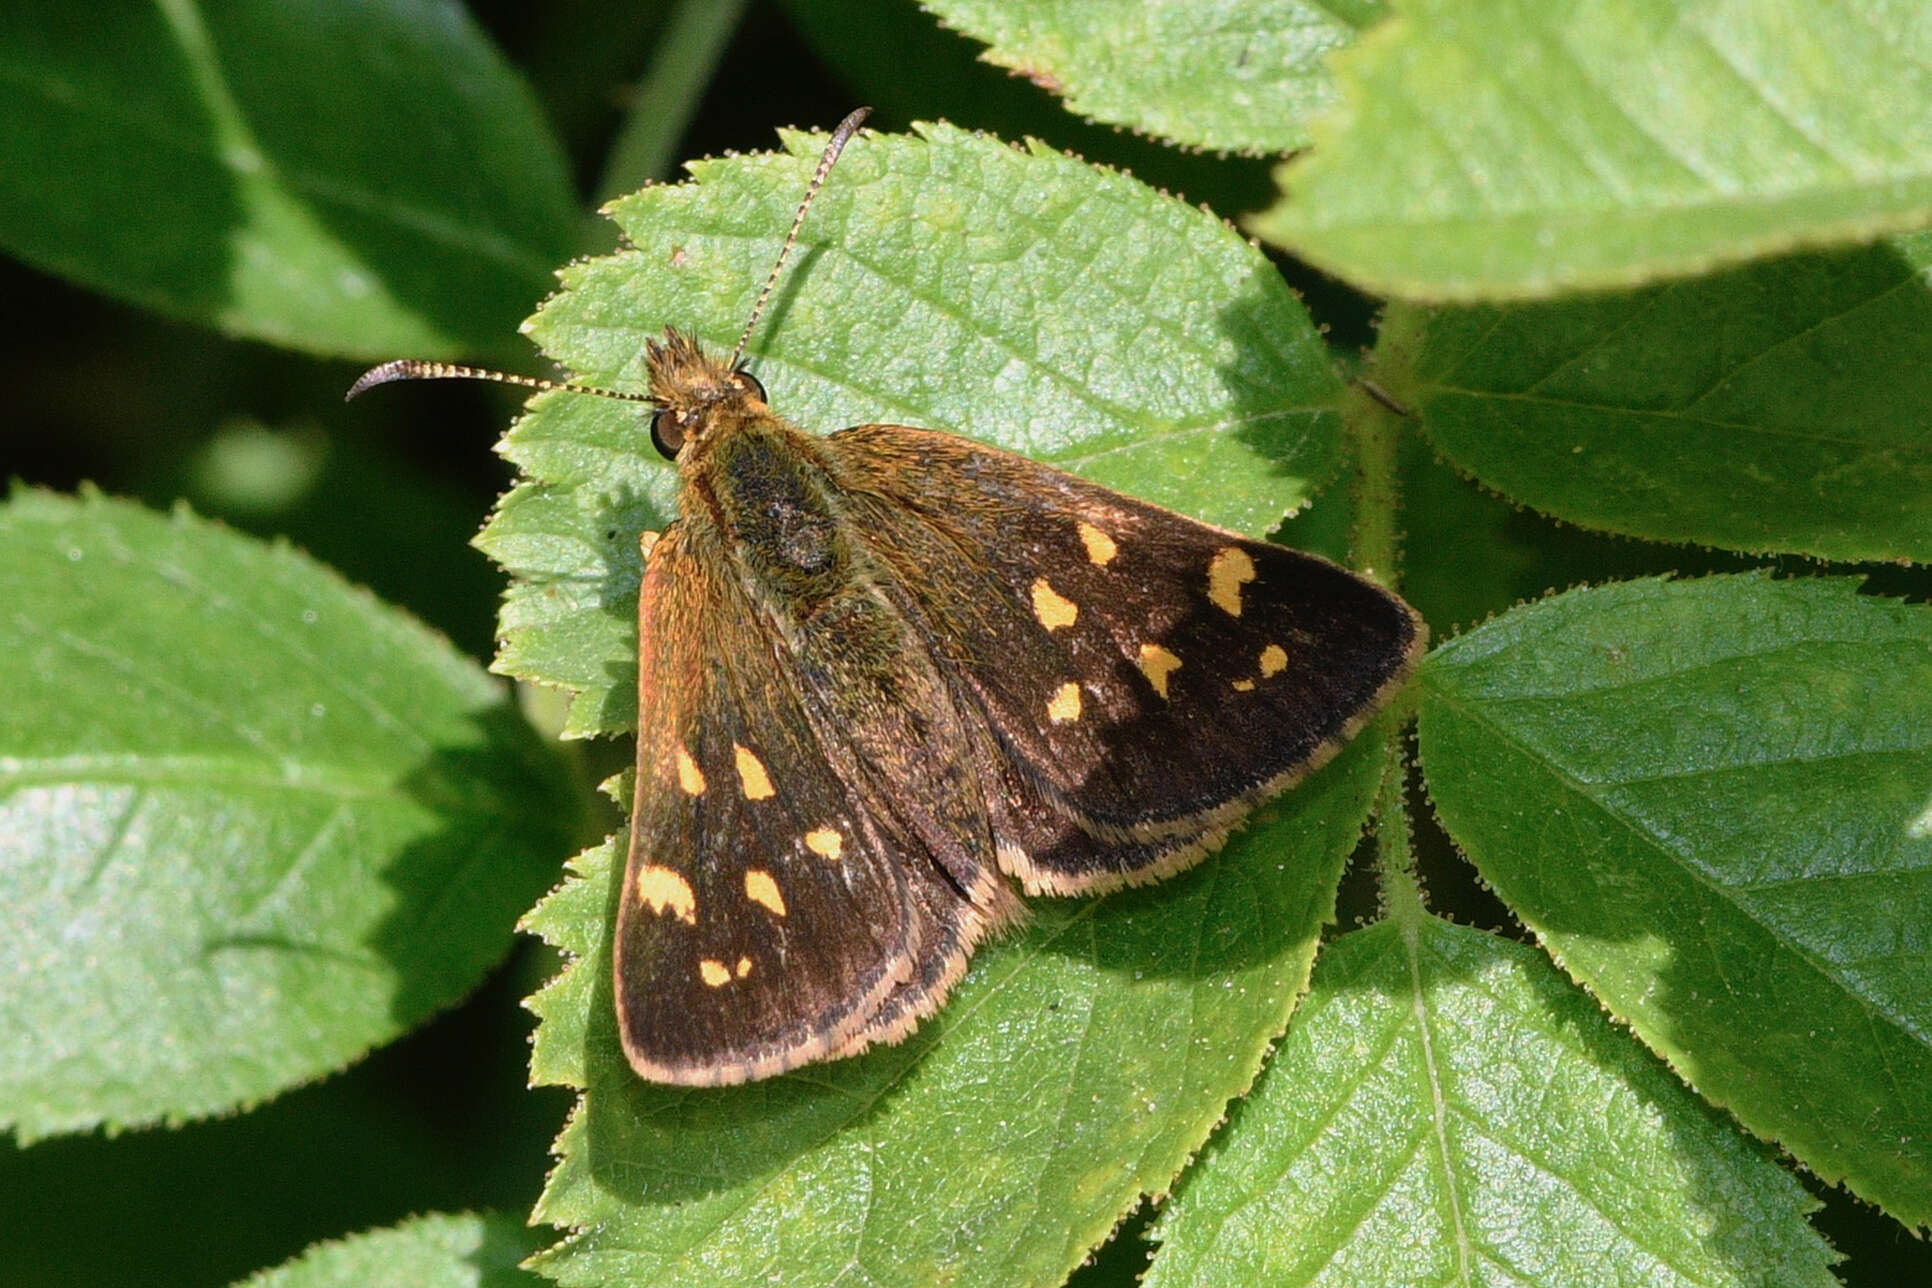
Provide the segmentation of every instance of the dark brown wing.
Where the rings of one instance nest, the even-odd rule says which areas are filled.
[[[1006,769],[992,803],[1004,864],[1034,892],[1064,893],[1150,879],[1192,860],[1246,810],[1323,762],[1393,693],[1422,650],[1423,624],[1401,600],[1325,560],[1213,528],[1014,455],[932,431],[868,424],[825,439],[851,523],[965,705],[982,713],[989,758]]]
[[[919,755],[923,716],[900,728],[917,706],[896,705],[874,720],[852,720],[827,705],[837,695],[878,706],[836,673],[846,655],[831,618],[808,630],[772,620],[748,595],[723,556],[678,524],[651,551],[640,596],[640,720],[633,828],[613,953],[617,1012],[626,1055],[644,1078],[692,1086],[747,1081],[900,1037],[941,1002],[977,940],[1018,913],[993,866],[991,833],[977,789],[913,796],[895,789],[884,754]]]

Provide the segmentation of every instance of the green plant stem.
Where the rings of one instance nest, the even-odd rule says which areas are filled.
[[[1406,800],[1407,763],[1399,754],[1399,744],[1392,740],[1389,759],[1374,808],[1376,862],[1384,914],[1399,926],[1411,948],[1428,909],[1415,867]]]
[[[1388,406],[1359,386],[1351,386],[1347,410],[1352,452],[1356,465],[1354,493],[1354,526],[1350,562],[1357,571],[1389,589],[1399,590],[1400,531],[1398,519],[1401,503],[1398,463],[1401,428],[1399,416]]]
[[[644,76],[640,79],[632,108],[614,141],[596,191],[599,204],[667,177],[677,147],[702,97],[702,92],[739,24],[747,0],[683,0],[675,8]]]
[[[1359,386],[1351,386],[1349,417],[1352,450],[1356,466],[1354,497],[1355,522],[1350,561],[1360,573],[1391,589],[1398,589],[1401,553],[1399,451],[1402,418],[1387,402]],[[1414,864],[1405,798],[1407,776],[1399,734],[1390,734],[1389,761],[1374,812],[1377,864],[1385,913],[1404,928],[1405,935],[1413,935],[1426,909]],[[1400,699],[1383,718],[1391,730],[1405,726],[1413,708],[1409,700]]]

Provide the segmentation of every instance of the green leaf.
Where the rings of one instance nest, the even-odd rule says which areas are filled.
[[[292,4],[250,0],[198,6],[186,0],[116,6],[111,17],[57,0],[17,0],[0,7],[0,76],[9,106],[0,116],[0,245],[32,264],[136,304],[224,331],[323,354],[393,357],[399,352],[441,355],[494,346],[549,286],[549,269],[569,252],[574,234],[573,202],[561,154],[523,85],[459,8],[429,0],[364,0]]]
[[[1268,159],[1182,149],[1108,125],[1069,115],[1062,102],[1043,88],[977,57],[983,47],[945,28],[909,3],[885,9],[837,0],[778,0],[778,5],[815,60],[833,72],[857,100],[873,106],[872,126],[880,131],[907,129],[914,120],[940,120],[1005,138],[1043,137],[1060,150],[1129,172],[1144,183],[1224,214],[1259,209],[1273,197],[1272,164]]]
[[[1163,1191],[1250,1079],[1300,993],[1343,861],[1358,836],[1386,752],[1381,739],[1367,735],[1196,869],[1161,885],[1099,900],[1038,900],[1026,935],[982,950],[949,1004],[904,1044],[750,1086],[693,1092],[642,1083],[625,1063],[614,1028],[607,935],[622,857],[616,840],[584,857],[577,876],[529,918],[533,928],[579,960],[532,1003],[540,1018],[532,1076],[587,1088],[557,1148],[561,1158],[536,1216],[578,1232],[535,1263],[565,1285],[633,1281],[664,1287],[758,1281],[782,1264],[784,1282],[932,1285],[970,1265],[974,1285],[1059,1284],[1142,1193]]]
[[[528,1017],[515,1002],[554,969],[553,953],[521,936],[513,958],[457,1009],[345,1070],[247,1111],[163,1128],[60,1136],[20,1149],[0,1149],[0,1246],[8,1288],[174,1288],[225,1284],[282,1261],[320,1238],[393,1222],[410,1212],[488,1210],[527,1214],[545,1153],[570,1100],[558,1089],[528,1089]],[[85,1196],[86,1220],[75,1220],[77,1195]]]
[[[1860,241],[1932,222],[1932,27],[1919,0],[1614,0],[1407,0],[1400,15],[1333,61],[1344,104],[1316,128],[1316,147],[1277,172],[1288,197],[1252,222],[1256,233],[1375,293],[1439,301],[1514,298],[1582,288],[1626,286],[1801,247]]]
[[[244,1283],[250,1288],[513,1288],[539,1285],[543,1281],[517,1267],[535,1245],[530,1233],[520,1222],[500,1214],[463,1214],[420,1215],[393,1227],[363,1232],[316,1246],[283,1265],[252,1275]]]
[[[1383,0],[1073,0],[921,0],[948,25],[991,46],[981,56],[1065,98],[1068,111],[1158,135],[1183,145],[1251,152],[1285,152],[1308,145],[1307,121],[1337,98],[1323,60],[1384,14]]]
[[[1432,794],[1450,834],[1557,959],[1703,1094],[1813,1169],[1914,1225],[1932,1217],[1932,835],[1932,610],[1858,595],[1851,580],[1777,581],[1751,574],[1686,582],[1642,581],[1567,594],[1508,614],[1439,648],[1425,666],[1419,743]]]
[[[847,150],[808,218],[799,249],[749,352],[778,412],[816,432],[876,420],[951,430],[1007,447],[1224,526],[1264,533],[1338,466],[1341,387],[1307,314],[1264,257],[1213,218],[1130,180],[1033,144],[1025,151],[944,126],[921,126],[920,136],[861,136]],[[628,731],[634,723],[637,532],[666,518],[672,480],[635,408],[573,395],[539,397],[503,447],[531,480],[507,497],[478,542],[516,578],[502,617],[501,671],[580,692],[570,727],[575,734]],[[592,383],[641,388],[643,343],[670,323],[729,353],[771,264],[825,140],[788,134],[788,152],[696,163],[694,184],[648,189],[611,207],[635,249],[565,269],[565,287],[529,326],[548,353]]]
[[[1458,466],[1491,488],[1576,524],[1655,539],[1852,560],[1932,560],[1932,295],[1924,276],[1932,261],[1932,234],[1918,234],[1862,250],[1779,259],[1672,286],[1544,303],[1450,308],[1392,307],[1378,349],[1377,380],[1419,411],[1431,440]]]
[[[1286,1041],[1153,1230],[1163,1246],[1145,1281],[1148,1288],[1233,1284],[1302,1285],[1335,1281],[1368,1284],[1747,1285],[1833,1285],[1831,1251],[1803,1219],[1817,1205],[1798,1183],[1620,1033],[1534,950],[1425,916],[1410,932],[1390,921],[1329,944]]]
[[[25,1140],[60,1131],[188,1118],[242,1106],[340,1067],[459,998],[509,949],[514,918],[544,888],[580,826],[582,801],[499,688],[439,639],[287,548],[262,546],[180,513],[167,518],[121,502],[20,493],[0,516],[0,869],[0,1116]]]

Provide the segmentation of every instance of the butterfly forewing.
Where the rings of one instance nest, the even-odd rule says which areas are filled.
[[[617,1010],[626,1052],[641,1072],[664,1081],[706,1084],[743,1081],[825,1056],[860,1032],[907,976],[919,945],[902,857],[886,849],[814,742],[788,676],[744,629],[752,606],[724,569],[706,569],[677,525],[650,552],[640,598],[640,723],[633,828],[615,940]],[[717,647],[725,639],[753,639],[756,647],[737,654]]]
[[[820,570],[845,547],[833,534],[812,535],[795,520],[814,501],[808,452],[768,453],[771,441],[749,431],[724,451],[709,474],[720,509],[694,505],[650,550],[640,601],[640,723],[635,814],[615,950],[619,1022],[631,1063],[656,1079],[705,1085],[742,1081],[898,1038],[938,1005],[983,935],[1019,917],[1020,906],[1000,879],[973,731],[911,626],[873,585],[838,573],[825,597],[772,593],[795,559]],[[785,536],[758,531],[774,513],[793,525]]]
[[[1210,527],[1017,456],[930,431],[872,424],[830,437],[853,525],[966,701],[983,713],[991,758],[1006,765],[1001,838],[1006,864],[1036,890],[1067,892],[1172,870],[1259,799],[1320,764],[1384,699],[1421,651],[1421,623],[1401,601],[1327,561]]]

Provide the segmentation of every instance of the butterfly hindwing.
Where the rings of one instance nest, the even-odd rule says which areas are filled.
[[[983,713],[992,756],[1006,765],[1004,789],[997,802],[1004,864],[1036,892],[1065,893],[1158,876],[1195,857],[1249,807],[1324,761],[1392,691],[1420,653],[1424,632],[1414,613],[1393,596],[1325,560],[1216,529],[1017,456],[932,431],[868,424],[829,437],[850,519],[966,701]]]

